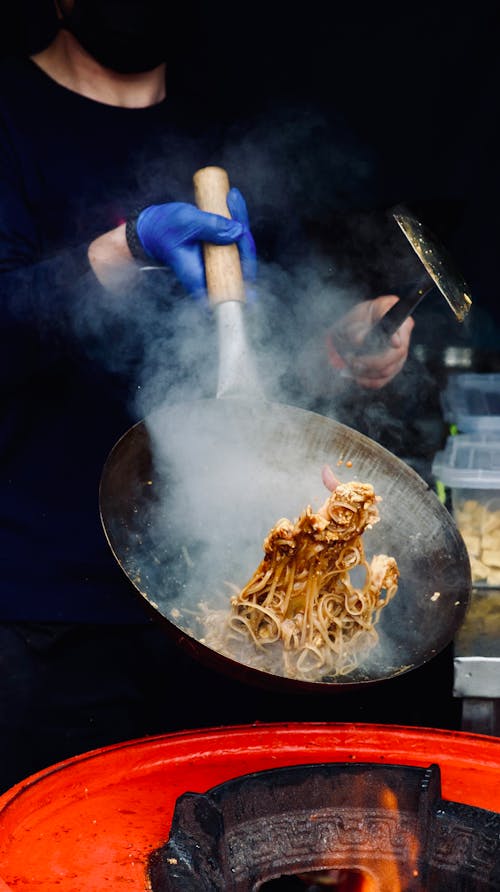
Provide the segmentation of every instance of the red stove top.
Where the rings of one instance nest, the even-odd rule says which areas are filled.
[[[150,892],[145,868],[149,854],[167,840],[176,798],[186,791],[203,792],[228,779],[252,772],[281,766],[329,762],[371,762],[426,767],[431,763],[440,764],[443,798],[500,812],[500,738],[457,732],[397,726],[354,724],[309,723],[242,726],[156,736],[101,749],[58,764],[27,779],[0,797],[0,892],[92,892],[106,887],[118,892]]]

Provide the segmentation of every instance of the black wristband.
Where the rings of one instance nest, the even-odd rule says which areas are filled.
[[[138,236],[136,226],[137,220],[143,208],[133,212],[127,219],[125,232],[127,244],[131,254],[137,260],[144,262],[151,263],[151,257],[145,252]]]

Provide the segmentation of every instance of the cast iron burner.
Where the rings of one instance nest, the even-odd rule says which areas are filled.
[[[477,892],[500,889],[500,814],[441,799],[440,767],[432,765],[428,768],[356,763],[327,763],[283,768],[238,777],[201,794],[187,792],[177,800],[168,842],[150,857],[150,879],[153,892],[245,892],[276,889],[325,889],[328,876],[330,888],[368,892]],[[322,886],[316,885],[312,874],[321,872]]]

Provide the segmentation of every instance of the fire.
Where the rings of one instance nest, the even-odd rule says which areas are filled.
[[[387,786],[380,786],[377,813],[368,818],[364,815],[363,824],[371,826],[372,832],[380,836],[379,857],[373,859],[373,851],[369,854],[363,843],[361,825],[343,828],[348,829],[351,843],[348,851],[332,851],[331,855],[337,867],[300,874],[300,878],[304,883],[304,890],[322,887],[340,892],[415,892],[420,889],[418,863],[420,847],[416,833],[408,816],[401,811],[396,793]],[[366,804],[366,791],[359,788],[353,791],[353,798],[360,806],[362,810],[371,811]]]
[[[395,856],[392,860],[387,862],[386,869],[384,873],[384,890],[396,892],[404,892],[413,885],[412,881],[418,877],[418,870],[416,866],[419,850],[419,844],[416,836],[412,833],[405,834],[405,846],[407,850],[406,858],[404,863],[398,867],[398,861]],[[381,791],[381,804],[390,814],[399,815],[399,810],[398,801],[396,796],[393,791],[384,787]]]

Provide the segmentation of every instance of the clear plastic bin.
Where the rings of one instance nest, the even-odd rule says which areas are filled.
[[[500,374],[494,373],[485,374],[477,373],[462,373],[449,376],[446,387],[441,396],[441,402],[445,420],[451,424],[455,424],[460,433],[497,433],[500,441]]]
[[[448,438],[444,450],[436,454],[432,467],[433,476],[449,490],[453,515],[467,548],[471,564],[472,580],[475,585],[500,587],[500,435],[459,435]]]

